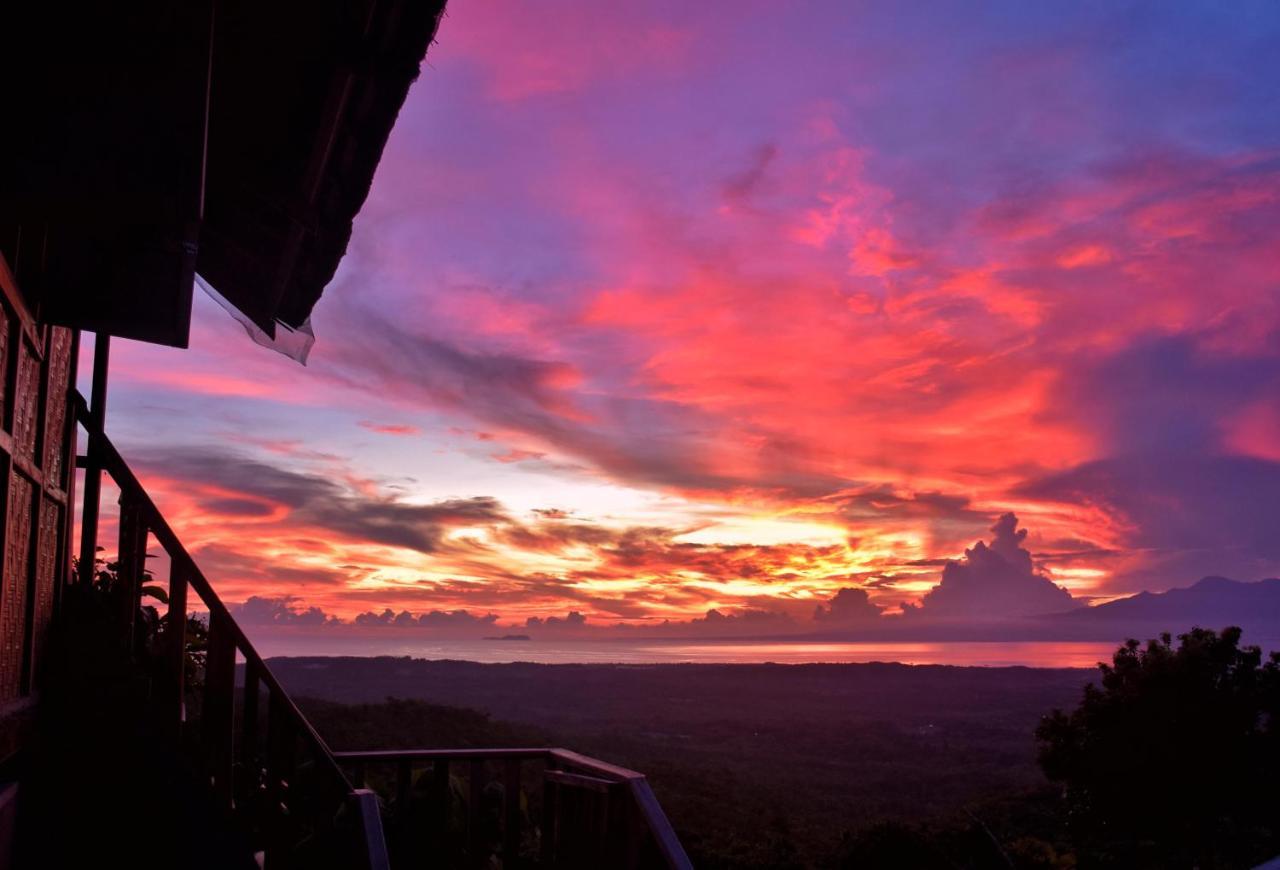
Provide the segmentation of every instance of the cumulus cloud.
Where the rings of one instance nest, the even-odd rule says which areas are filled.
[[[943,570],[941,581],[926,594],[919,606],[907,610],[910,615],[941,619],[960,619],[983,620],[1034,615],[1064,611],[1076,604],[1070,593],[1036,570],[1031,554],[1023,545],[1028,531],[1017,528],[1018,520],[1014,513],[1005,513],[991,528],[993,537],[989,545],[980,541],[966,551],[962,560],[948,563]]]
[[[571,629],[585,627],[587,619],[581,612],[571,611],[564,617],[550,616],[545,618],[539,617],[529,617],[526,621],[526,627],[533,628],[543,628],[552,629],[567,628]]]
[[[845,587],[838,590],[828,601],[825,606],[821,604],[816,605],[813,618],[816,622],[837,623],[865,622],[879,617],[883,608],[871,602],[865,588]]]
[[[745,608],[727,613],[714,608],[707,611],[703,617],[690,619],[685,624],[692,626],[714,627],[718,628],[742,625],[760,625],[783,622],[790,623],[791,619],[785,614],[775,611],[758,608]]]
[[[356,625],[369,626],[418,627],[438,629],[481,628],[492,626],[498,621],[498,615],[491,612],[481,615],[462,609],[449,611],[433,610],[414,614],[407,610],[403,610],[398,613],[387,607],[380,614],[371,611],[358,614],[353,621]]]
[[[276,598],[252,596],[239,605],[230,607],[233,616],[240,622],[247,625],[294,625],[315,627],[336,624],[340,622],[337,618],[327,614],[317,606],[305,607],[299,606],[297,597],[289,596]]]

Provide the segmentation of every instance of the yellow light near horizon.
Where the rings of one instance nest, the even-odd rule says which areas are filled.
[[[682,542],[703,544],[774,546],[781,544],[803,544],[811,546],[831,546],[845,543],[848,531],[837,526],[809,521],[784,519],[770,516],[743,516],[723,520],[678,537]]]
[[[762,597],[781,597],[783,593],[787,593],[803,588],[803,581],[785,581],[765,582],[742,580],[716,580],[700,579],[695,581],[691,581],[689,585],[699,588],[716,591],[725,595],[741,598]]]
[[[1078,568],[1053,568],[1052,573],[1055,578],[1079,579],[1082,580],[1103,578],[1109,575],[1109,572],[1101,569],[1077,567]]]

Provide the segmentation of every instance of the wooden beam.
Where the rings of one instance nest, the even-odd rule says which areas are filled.
[[[96,558],[100,503],[102,465],[99,455],[101,438],[95,436],[95,432],[102,433],[104,425],[111,336],[100,333],[95,336],[95,343],[91,398],[86,427],[89,431],[81,521],[80,572],[80,582],[86,586],[92,583]],[[68,424],[75,425],[74,417]]]

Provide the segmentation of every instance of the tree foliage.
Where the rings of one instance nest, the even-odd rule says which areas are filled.
[[[138,588],[132,653],[136,660],[147,663],[163,679],[163,655],[170,643],[171,625],[152,601],[167,606],[169,602],[168,589],[157,583],[151,571],[144,567]],[[103,644],[100,634],[110,633],[121,596],[131,594],[121,583],[119,562],[95,558],[93,572],[79,608],[80,622],[78,630],[84,633],[86,619],[94,622],[98,631],[89,631],[93,644]],[[197,691],[203,684],[208,638],[207,622],[193,613],[188,613],[184,634],[184,685],[189,693]],[[79,559],[73,559],[73,576],[79,576],[80,564]],[[93,655],[92,650],[86,650],[85,655]]]
[[[1083,866],[1247,867],[1280,851],[1280,655],[1273,654],[1265,662],[1258,646],[1240,646],[1241,629],[1231,627],[1219,632],[1197,628],[1179,637],[1176,647],[1168,633],[1143,645],[1131,639],[1115,653],[1111,665],[1101,665],[1101,683],[1087,685],[1080,705],[1070,714],[1056,709],[1038,727],[1039,761],[1048,778],[1063,785],[1072,834]]]

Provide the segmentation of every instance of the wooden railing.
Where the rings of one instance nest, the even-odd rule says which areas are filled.
[[[359,785],[374,784],[387,794],[387,833],[392,856],[409,864],[423,848],[439,850],[442,844],[454,844],[453,866],[489,867],[493,856],[500,856],[503,868],[546,867],[686,870],[692,866],[645,777],[640,773],[557,748],[516,748],[338,752],[336,757]]]
[[[91,473],[106,472],[120,490],[119,541],[114,597],[123,645],[135,650],[148,536],[153,536],[169,558],[170,572],[160,682],[160,710],[167,729],[193,758],[220,805],[246,830],[268,869],[296,867],[351,867],[366,870],[389,870],[376,796],[370,791],[353,787],[325,744],[283,689],[142,487],[136,477],[92,417],[82,396],[73,399],[77,417],[88,433],[88,453],[80,462]],[[208,613],[202,686],[186,685],[191,649],[188,614],[199,609]],[[236,658],[243,660],[243,682],[237,691]]]
[[[168,556],[170,572],[162,649],[161,713],[172,735],[189,751],[220,804],[249,832],[268,869],[323,867],[390,870],[389,841],[401,865],[489,867],[496,855],[505,870],[524,867],[686,869],[692,866],[644,775],[561,749],[483,749],[332,753],[268,668],[91,413],[82,396],[73,400],[76,416],[89,435],[88,452],[79,462],[91,474],[106,473],[121,491],[115,597],[123,645],[135,650],[149,536],[154,538]],[[188,614],[199,609],[208,613],[201,685],[186,685],[193,647]],[[96,500],[81,561],[95,551],[97,486],[86,486]],[[465,767],[466,792],[455,802],[454,774]],[[243,661],[243,679],[237,687],[237,659]],[[364,784],[380,784],[386,800]],[[456,855],[449,850],[461,838]]]

